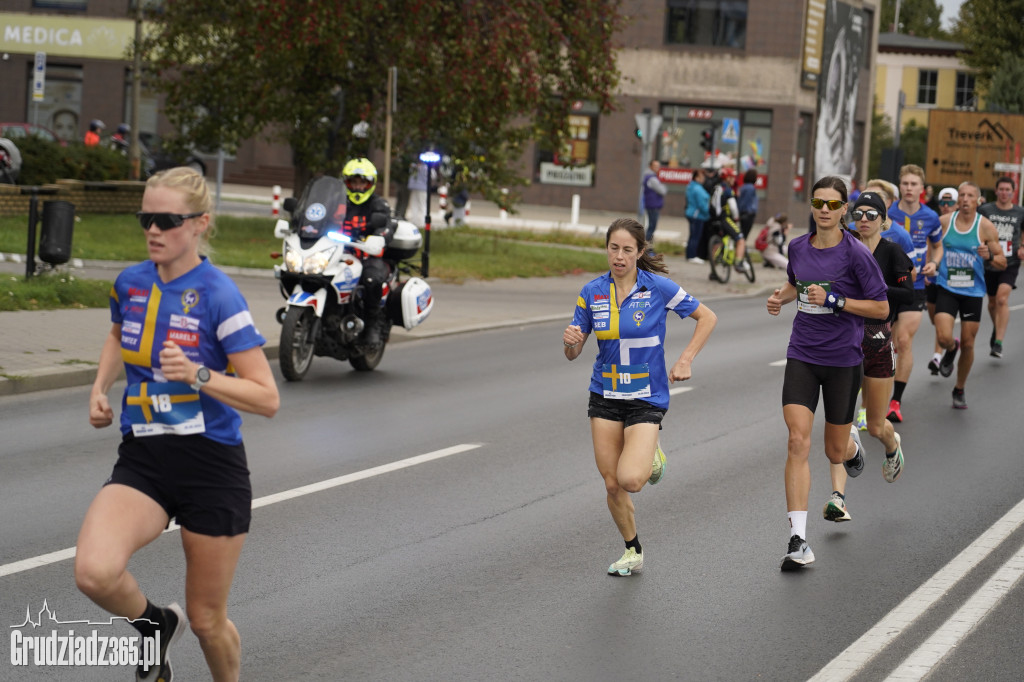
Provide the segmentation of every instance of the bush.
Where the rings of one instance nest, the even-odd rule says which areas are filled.
[[[45,140],[38,137],[30,136],[18,139],[17,144],[23,159],[19,182],[23,185],[35,185],[50,184],[59,179],[75,179],[85,181],[125,180],[129,178],[130,166],[128,159],[118,151],[102,146],[88,147],[81,143],[73,142],[64,147],[58,143]]]

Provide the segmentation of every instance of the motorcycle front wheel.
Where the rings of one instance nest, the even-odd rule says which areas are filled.
[[[301,381],[311,366],[314,355],[316,319],[313,310],[307,307],[291,307],[286,312],[282,326],[279,357],[282,373],[287,381]]]
[[[352,357],[348,360],[353,368],[358,371],[371,371],[375,369],[380,362],[383,356],[386,344],[382,344],[372,351],[366,351],[363,355],[356,357]]]

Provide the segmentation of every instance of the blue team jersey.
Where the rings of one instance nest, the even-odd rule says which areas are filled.
[[[121,431],[141,436],[164,434],[201,434],[215,441],[233,445],[241,443],[241,417],[234,409],[182,382],[169,382],[160,371],[159,353],[165,340],[174,341],[192,361],[204,365],[214,371],[233,373],[227,355],[264,345],[265,340],[256,328],[246,302],[233,281],[203,257],[202,263],[187,273],[169,282],[162,283],[152,260],[129,267],[118,276],[111,292],[110,306],[112,322],[121,326],[121,353],[126,372],[127,386],[122,400]]]
[[[596,335],[599,351],[594,364],[590,391],[614,399],[639,399],[666,410],[669,404],[669,385],[663,349],[668,311],[673,311],[682,318],[690,316],[701,303],[669,278],[638,269],[636,286],[618,307],[614,281],[609,272],[586,284],[579,295],[572,324],[579,326],[583,333]]]
[[[915,281],[915,289],[923,289],[925,285],[925,277],[919,273],[925,264],[928,242],[938,242],[942,240],[942,230],[938,215],[926,205],[921,205],[918,211],[911,215],[907,214],[899,208],[899,203],[895,202],[888,210],[888,216],[894,225],[901,225],[909,233],[914,249],[913,254],[908,253],[912,260],[917,274]]]

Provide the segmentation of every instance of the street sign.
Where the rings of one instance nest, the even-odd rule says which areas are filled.
[[[993,163],[993,169],[998,172],[1013,173],[1018,173],[1022,171],[1022,164],[1006,163]]]
[[[33,101],[38,102],[44,100],[46,58],[46,52],[36,52],[33,74]]]
[[[733,118],[724,118],[722,125],[722,133],[721,138],[722,142],[735,143],[739,143],[739,129],[740,131],[739,119]]]

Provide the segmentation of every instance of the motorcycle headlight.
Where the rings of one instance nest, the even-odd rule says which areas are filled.
[[[310,275],[317,274],[322,274],[325,268],[326,268],[335,249],[332,248],[314,253],[306,258],[303,264],[303,272]]]
[[[285,251],[284,258],[285,264],[288,271],[296,273],[301,271],[302,267],[302,258],[300,254],[293,250],[290,249]]]

